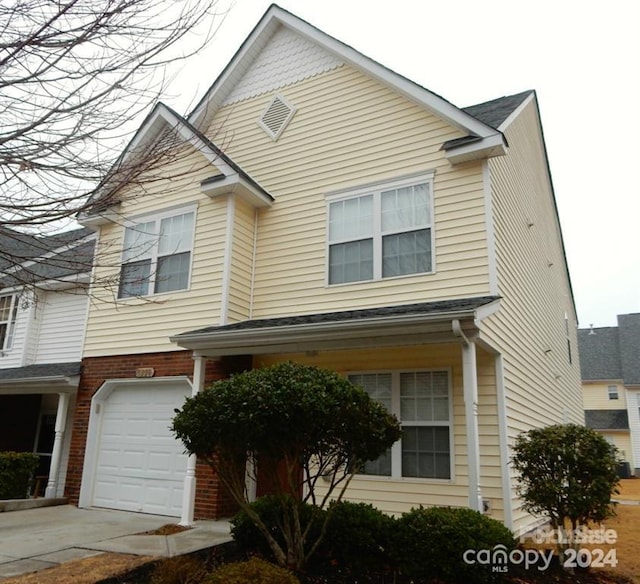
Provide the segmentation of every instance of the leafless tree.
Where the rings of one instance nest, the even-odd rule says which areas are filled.
[[[161,159],[157,150],[153,156],[136,157],[133,166],[114,165],[141,117],[164,91],[177,62],[186,59],[209,44],[222,18],[215,0],[0,0],[0,225],[9,237],[14,230],[43,234],[51,226],[71,219],[83,209],[92,196],[107,184],[116,198],[117,184],[132,180]],[[12,258],[10,248],[0,251],[5,264],[20,263],[20,257]]]

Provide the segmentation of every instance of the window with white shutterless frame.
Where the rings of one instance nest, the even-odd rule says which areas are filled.
[[[122,248],[122,259],[118,295],[120,299],[158,294],[189,289],[190,283],[196,207],[193,205],[188,207],[174,208],[136,218],[125,225]]]
[[[10,294],[0,296],[0,351],[8,350],[12,348],[14,339],[18,308],[18,295],[14,294]]]
[[[434,172],[427,172],[394,180],[327,195],[327,284],[331,285],[380,280],[387,278],[431,273],[435,271],[433,212],[433,186]]]
[[[451,375],[449,369],[412,369],[403,370],[351,372],[347,376],[351,382],[363,388],[372,398],[379,402],[399,419],[402,431],[402,438],[377,460],[365,463],[360,476],[442,480],[449,481],[453,476],[454,463],[453,442],[453,413]]]

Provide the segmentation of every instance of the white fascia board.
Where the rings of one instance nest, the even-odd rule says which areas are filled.
[[[494,133],[494,134],[472,143],[445,150],[445,158],[453,165],[472,160],[484,159],[497,156],[504,156],[507,152],[507,148],[503,133]]]
[[[78,215],[76,220],[79,224],[92,230],[98,232],[101,226],[113,223],[116,223],[120,216],[120,214],[114,209],[111,207],[93,215]]]
[[[45,376],[39,377],[0,380],[0,395],[13,395],[29,393],[45,394],[68,393],[75,393],[79,385],[80,376]]]
[[[478,120],[439,96],[380,64],[308,23],[276,6],[272,5],[231,61],[202,102],[190,116],[189,121],[199,128],[203,120],[212,117],[229,90],[229,86],[235,83],[238,76],[237,70],[243,73],[280,24],[331,52],[350,65],[397,91],[415,103],[426,108],[455,127],[466,133],[486,137],[496,134],[496,130]]]
[[[273,201],[253,184],[237,172],[235,172],[220,179],[209,182],[205,180],[201,185],[201,191],[209,197],[217,197],[232,194],[236,194],[255,208],[271,207]]]

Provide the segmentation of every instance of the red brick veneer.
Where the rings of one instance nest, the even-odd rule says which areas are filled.
[[[136,368],[154,368],[156,377],[185,376],[192,378],[194,364],[191,351],[174,351],[172,352],[85,358],[82,362],[82,370],[72,431],[70,451],[65,490],[65,495],[71,503],[77,505],[79,498],[92,397],[107,379],[118,379],[135,378]],[[195,519],[215,519],[229,516],[235,511],[235,507],[229,495],[221,486],[217,478],[208,465],[198,463],[196,472],[197,480],[195,510]],[[231,373],[251,368],[251,356],[241,356],[207,361],[205,372],[205,385],[226,377]]]

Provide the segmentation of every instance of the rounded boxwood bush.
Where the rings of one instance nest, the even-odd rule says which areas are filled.
[[[370,573],[382,573],[390,570],[391,561],[389,556],[395,520],[370,504],[343,501],[329,505],[330,517],[324,537],[319,547],[318,556],[329,564],[337,567],[355,576]]]
[[[396,522],[396,529],[393,541],[392,555],[401,573],[410,578],[425,578],[440,579],[447,582],[480,583],[499,581],[500,575],[492,572],[491,566],[475,564],[471,566],[464,561],[463,554],[468,550],[489,550],[500,544],[508,550],[515,548],[515,540],[512,533],[501,523],[470,509],[437,507],[427,508],[420,507],[402,515]]]
[[[231,563],[223,566],[219,568],[209,575],[203,582],[203,584],[301,584],[296,576],[289,571],[259,558],[255,557],[247,561]]]

